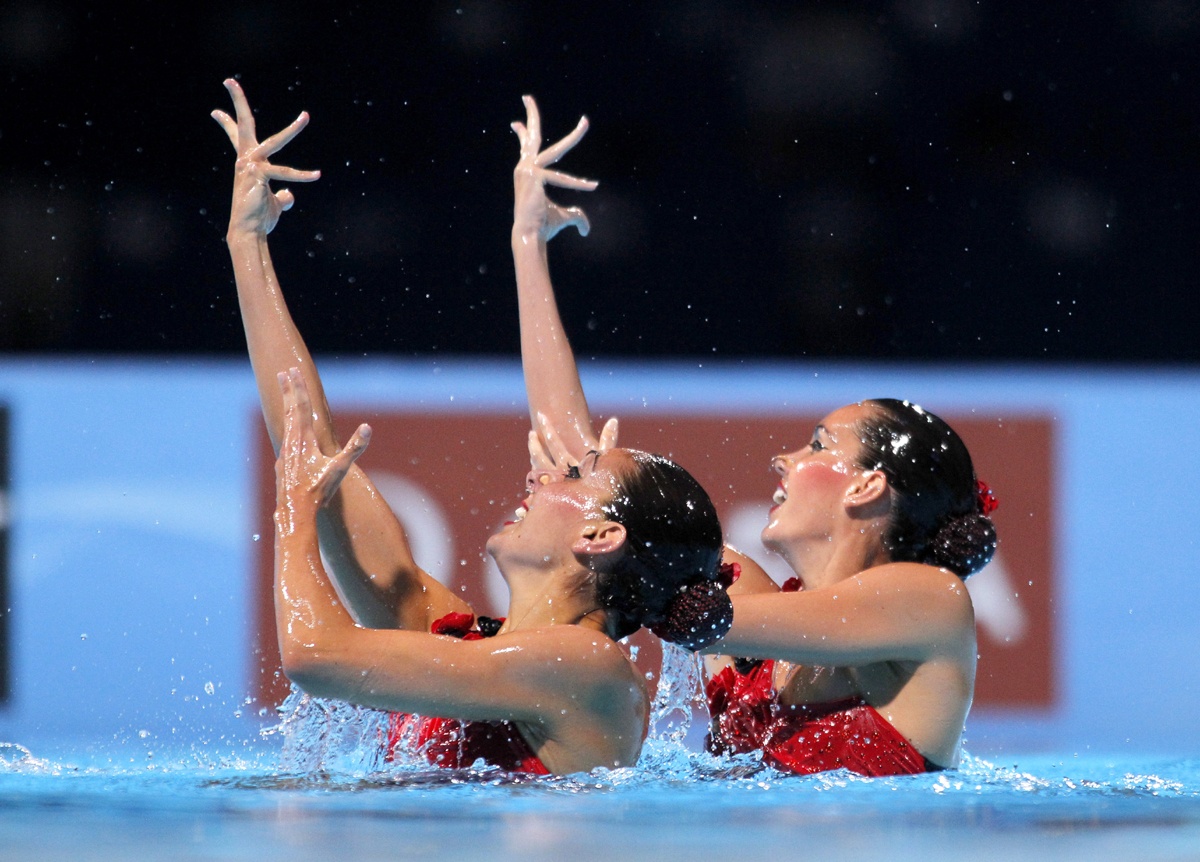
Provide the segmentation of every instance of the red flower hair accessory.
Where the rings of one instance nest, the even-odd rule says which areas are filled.
[[[979,512],[985,516],[989,515],[998,508],[999,502],[996,496],[987,484],[981,480],[976,480],[977,505]]]
[[[436,620],[431,626],[431,632],[435,634],[444,635],[464,639],[476,639],[469,636],[474,633],[479,638],[478,632],[472,632],[475,620],[474,614],[465,613],[456,613],[452,612]]]
[[[477,621],[474,615],[467,613],[458,613],[452,612],[436,620],[431,626],[431,632],[435,634],[451,636],[467,641],[477,640],[493,636],[497,633],[504,622],[504,618],[491,618],[484,616],[479,616]]]
[[[734,562],[722,563],[719,568],[719,574],[716,580],[727,589],[737,582],[741,574],[741,567],[739,563]]]

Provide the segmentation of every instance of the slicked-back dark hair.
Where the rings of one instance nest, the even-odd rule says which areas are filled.
[[[872,399],[864,403],[872,414],[856,423],[862,450],[859,467],[883,471],[894,493],[890,522],[884,536],[884,545],[893,560],[919,562],[948,568],[964,578],[984,567],[991,559],[998,543],[993,521],[980,511],[976,477],[969,452],[958,434],[942,419],[916,405],[895,399]]]
[[[634,465],[617,478],[619,487],[611,502],[602,507],[609,517],[626,528],[624,552],[609,570],[600,574],[597,584],[598,600],[617,616],[616,637],[632,635],[640,626],[656,626],[665,619],[670,602],[686,588],[701,582],[716,584],[724,538],[715,509],[707,493],[684,468],[664,457],[628,449]]]

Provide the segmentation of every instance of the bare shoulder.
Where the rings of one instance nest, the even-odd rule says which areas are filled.
[[[774,593],[780,591],[780,587],[756,561],[739,551],[731,545],[726,544],[723,550],[722,559],[723,563],[735,563],[740,569],[740,574],[737,581],[729,588],[729,595],[746,595],[758,593]]]
[[[645,680],[618,644],[604,634],[576,626],[556,626],[536,632],[547,637],[535,637],[539,644],[537,651],[544,674],[538,681],[547,693],[546,702],[560,701],[563,706],[544,719],[548,727],[557,727],[560,732],[576,734],[590,722],[581,722],[585,715],[607,727],[611,725],[641,727],[649,713],[649,697]]]
[[[509,674],[517,673],[547,691],[567,692],[573,701],[583,695],[589,699],[606,700],[620,694],[636,700],[644,696],[645,688],[641,678],[621,647],[605,634],[576,625],[560,625],[499,635],[475,644],[487,646],[503,667],[507,665]]]
[[[889,595],[920,608],[922,616],[935,615],[948,624],[974,627],[973,605],[965,583],[959,576],[949,570],[930,565],[911,562],[896,562],[873,567],[860,573],[854,578],[865,590],[883,596]]]
[[[867,569],[860,573],[860,578],[885,580],[894,583],[898,586],[906,586],[915,589],[942,589],[953,592],[966,592],[966,586],[961,578],[947,569],[917,562],[892,562]]]

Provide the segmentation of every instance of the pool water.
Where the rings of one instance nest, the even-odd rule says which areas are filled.
[[[970,758],[953,773],[869,780],[839,772],[801,778],[766,770],[747,757],[725,760],[655,745],[638,768],[556,778],[511,778],[488,770],[436,771],[408,764],[372,771],[326,769],[303,773],[282,771],[277,746],[206,762],[195,751],[154,763],[110,756],[48,761],[10,745],[0,749],[0,859],[28,860],[207,859],[238,860],[379,859],[739,859],[848,858],[899,859],[1005,858],[1106,859],[1200,859],[1200,762],[1033,758],[1006,765]]]
[[[391,764],[381,758],[384,715],[296,694],[280,709],[280,722],[255,739],[162,750],[134,738],[99,747],[38,751],[0,741],[0,860],[352,860],[391,859],[514,860],[788,860],[1137,859],[1200,859],[1200,760],[1181,759],[1029,756],[993,762],[967,755],[959,769],[937,774],[871,779],[840,772],[804,777],[776,773],[750,756],[718,758],[696,750],[687,704],[695,690],[695,664],[669,657],[655,706],[655,728],[637,767],[562,777],[515,777],[482,767],[457,771],[432,769],[416,754]]]

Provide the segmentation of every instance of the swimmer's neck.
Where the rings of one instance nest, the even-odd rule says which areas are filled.
[[[863,532],[856,530],[843,536],[816,541],[797,542],[794,546],[778,549],[799,578],[805,590],[812,590],[836,584],[865,570],[891,562],[878,537],[870,531]]]
[[[584,570],[546,573],[542,572],[533,577],[523,577],[519,574],[506,574],[511,593],[506,621],[500,631],[505,632],[535,629],[559,625],[578,625],[608,634],[608,615],[598,606],[594,593],[594,578]]]

